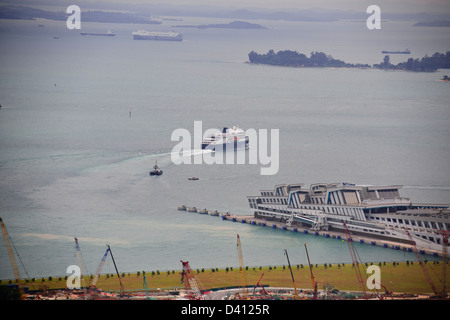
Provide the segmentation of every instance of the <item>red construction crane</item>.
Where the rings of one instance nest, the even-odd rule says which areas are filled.
[[[185,284],[185,287],[188,293],[188,298],[192,300],[203,300],[203,296],[199,288],[196,280],[189,265],[188,261],[185,262],[181,260],[180,261],[182,264],[181,282]]]
[[[253,290],[253,294],[255,294],[257,287],[260,286],[260,282],[264,274],[263,272],[255,285]],[[261,291],[262,294],[267,294],[267,293],[264,288],[265,287],[261,286],[262,290]]]
[[[446,288],[446,275],[447,261],[448,255],[447,257],[448,243],[448,236],[450,233],[450,231],[445,230],[441,230],[440,233],[442,236],[442,244],[443,264],[443,271],[442,269],[443,276],[442,274],[443,280],[443,284],[442,295],[445,296],[447,295]]]
[[[411,235],[406,227],[404,227],[404,229],[410,241],[410,243],[412,247],[413,252],[415,253],[416,257],[429,284],[432,289],[434,294],[437,295],[438,293],[434,284],[423,261],[421,257],[418,248],[417,250],[416,244]]]
[[[359,267],[359,263],[356,254],[351,237],[349,231],[345,222],[343,222],[343,224],[345,228],[346,237],[353,264],[355,269],[357,280],[360,286],[363,293],[363,297],[366,298],[367,296],[365,288],[365,285],[363,281],[361,272]]]

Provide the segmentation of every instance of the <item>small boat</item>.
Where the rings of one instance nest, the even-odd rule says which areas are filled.
[[[219,214],[220,213],[216,210],[212,211],[209,213],[211,216],[218,216]]]
[[[203,209],[199,211],[199,214],[208,214],[208,210],[207,209]]]
[[[189,177],[188,180],[199,180],[199,178],[197,177]]]
[[[186,211],[186,206],[184,205],[182,205],[178,207],[178,210],[181,211]]]
[[[188,207],[187,210],[189,212],[197,212],[197,211],[196,207]]]
[[[155,162],[155,166],[153,168],[155,169],[149,172],[150,177],[151,176],[156,176],[154,175],[158,176],[163,174],[163,172],[157,165],[156,160]]]

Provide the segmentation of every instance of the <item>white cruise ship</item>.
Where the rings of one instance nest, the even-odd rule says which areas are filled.
[[[203,149],[216,151],[220,150],[235,149],[233,150],[248,148],[249,142],[249,137],[245,135],[245,131],[237,126],[233,126],[232,128],[224,127],[222,133],[208,136],[202,140],[202,144],[201,148]]]
[[[171,41],[182,41],[183,37],[181,33],[175,32],[163,32],[151,31],[143,30],[133,31],[133,39],[136,40],[150,40]]]
[[[312,184],[308,190],[303,188],[304,184],[284,184],[275,186],[274,190],[267,190],[261,191],[259,196],[247,196],[249,204],[253,210],[255,217],[270,220],[284,221],[288,224],[305,226],[315,230],[333,230],[345,232],[344,222],[350,233],[362,235],[372,238],[405,243],[410,243],[411,238],[416,244],[417,248],[439,251],[443,251],[443,231],[450,231],[450,205],[426,204],[412,203],[409,198],[401,197],[399,193],[400,186],[359,186],[348,183],[333,183],[331,184]]]

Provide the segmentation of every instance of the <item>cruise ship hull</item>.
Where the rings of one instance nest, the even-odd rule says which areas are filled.
[[[249,141],[247,136],[246,138],[242,139],[232,140],[234,141],[220,142],[206,143],[202,143],[202,149],[206,150],[219,151],[233,150],[237,150],[245,148],[248,148],[248,145]]]

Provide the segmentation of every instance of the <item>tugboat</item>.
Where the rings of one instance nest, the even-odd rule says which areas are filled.
[[[163,174],[163,171],[157,166],[157,162],[155,160],[155,166],[153,168],[155,169],[151,171],[149,173],[150,176],[159,176]]]

